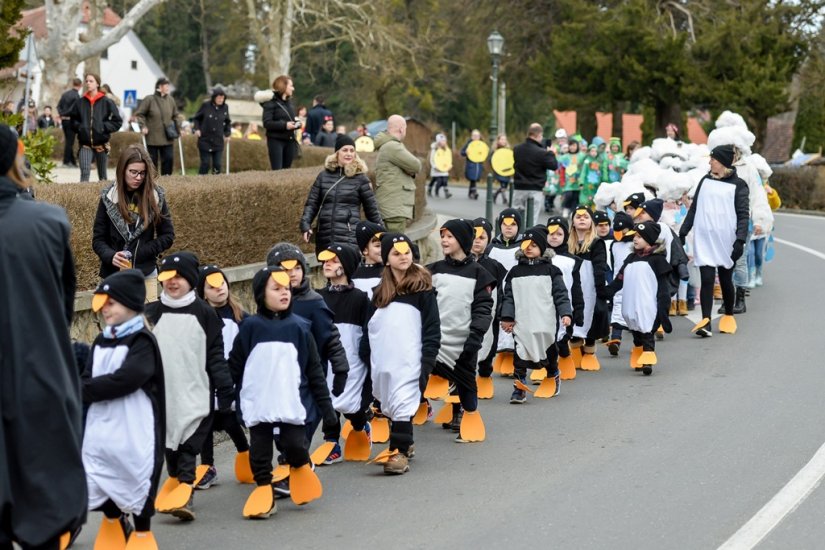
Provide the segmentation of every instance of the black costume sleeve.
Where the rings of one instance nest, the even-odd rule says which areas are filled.
[[[320,204],[322,199],[321,194],[321,184],[323,177],[323,171],[319,173],[309,191],[299,225],[299,230],[303,233],[310,230],[312,223],[320,208]]]
[[[364,322],[363,335],[359,344],[359,356],[365,365],[370,365],[371,350],[369,340],[368,325],[376,310],[374,303],[370,300],[367,309],[366,318]]]
[[[593,267],[594,279],[597,297],[603,300],[607,297],[605,293],[607,264],[606,248],[603,240],[599,239],[593,243],[591,250],[591,262]]]
[[[63,241],[64,245],[64,253],[62,265],[62,274],[63,298],[65,318],[69,326],[71,326],[74,312],[74,304],[76,288],[76,278],[75,265],[70,244],[70,238],[69,229],[67,226],[65,232]]]
[[[680,241],[684,242],[685,238],[692,228],[694,222],[696,206],[698,201],[699,194],[701,190],[704,179],[704,177],[699,183],[694,194],[694,196],[685,218],[682,223],[679,233]]]
[[[325,354],[330,364],[333,375],[346,375],[349,371],[349,365],[346,355],[346,351],[341,342],[340,335],[337,327],[330,317],[329,336],[326,343],[325,350]]]
[[[515,318],[515,307],[511,281],[512,281],[512,275],[511,273],[506,276],[503,286],[504,286],[504,290],[500,313],[500,317],[501,321],[513,322]]]
[[[606,291],[609,296],[613,296],[623,288],[623,282],[625,266],[628,264],[627,260],[632,256],[628,256],[628,257],[620,270],[609,285],[606,286]]]
[[[436,294],[434,291],[428,291],[422,297],[421,309],[422,327],[422,371],[425,365],[430,369],[426,372],[431,372],[435,362],[441,343],[441,336],[440,319]]]
[[[471,308],[471,313],[470,332],[463,348],[463,353],[468,354],[477,353],[481,347],[484,335],[489,328],[492,321],[492,310],[493,302],[492,293],[495,284],[493,276],[485,269],[479,265],[478,268],[477,283]]]
[[[672,271],[671,267],[664,257],[658,255],[651,259],[651,267],[656,275],[658,284],[656,297],[657,303],[658,318],[666,333],[672,332],[672,326],[669,317],[669,311],[671,300],[671,296],[669,280],[669,276]]]
[[[234,399],[234,389],[228,365],[225,358],[222,333],[223,323],[213,308],[207,306],[208,312],[206,323],[207,351],[206,367],[211,386],[217,395],[219,412],[229,410]]]
[[[241,387],[245,368],[245,364],[249,354],[249,341],[251,332],[247,326],[246,331],[242,325],[233,343],[228,360],[228,365],[231,377],[237,392]]]
[[[113,258],[117,251],[113,247],[109,245],[108,239],[111,223],[105,206],[102,199],[99,202],[93,228],[92,247],[94,251],[104,265],[111,266]]]
[[[87,404],[119,398],[133,393],[145,385],[155,373],[156,355],[159,351],[151,339],[141,335],[135,339],[131,345],[124,361],[118,370],[110,374],[94,377],[92,375],[92,364],[91,360],[82,378],[82,392],[83,402]]]
[[[315,341],[311,334],[307,334],[307,362],[305,368],[305,373],[313,399],[325,416],[331,411],[334,413],[329,390],[325,374],[325,369],[321,361]],[[325,422],[329,421],[325,418]]]
[[[135,264],[155,259],[161,254],[172,246],[175,236],[174,229],[167,202],[164,197],[160,204],[161,218],[154,223],[154,229],[156,234],[155,238],[138,246],[136,250],[135,259]]]
[[[358,190],[360,202],[363,207],[364,213],[367,219],[372,222],[383,225],[383,221],[375,195],[370,185],[370,181],[367,177],[362,175],[358,186]]]
[[[551,266],[551,271],[552,289],[554,304],[558,317],[568,316],[572,318],[572,310],[562,272],[556,266]]]
[[[572,273],[573,283],[570,292],[572,304],[573,321],[576,326],[583,326],[584,322],[584,313],[585,303],[581,285],[580,272],[581,263],[577,260]]]
[[[749,189],[747,185],[741,178],[737,178],[735,194],[735,210],[737,219],[736,230],[736,239],[745,242],[747,239],[750,213],[749,210]]]
[[[671,260],[670,263],[672,270],[681,281],[689,277],[689,274],[687,265],[689,260],[682,244],[680,240],[673,230],[668,226],[662,224],[662,230],[669,230],[673,236],[671,244],[670,256]]]

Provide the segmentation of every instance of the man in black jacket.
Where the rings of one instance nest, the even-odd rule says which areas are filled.
[[[314,99],[312,108],[308,111],[307,118],[307,123],[306,130],[313,144],[317,134],[321,132],[324,124],[326,120],[333,120],[333,114],[324,104],[326,98],[322,95],[316,95]]]
[[[529,128],[527,137],[524,143],[515,146],[513,151],[515,166],[514,183],[513,206],[525,212],[526,225],[536,224],[538,213],[543,206],[543,189],[545,184],[547,170],[556,170],[558,166],[554,153],[546,149],[543,143],[543,127],[537,123],[532,123]],[[528,197],[533,196],[533,206],[532,213],[527,213]]]
[[[212,168],[212,173],[217,174],[221,172],[221,160],[225,142],[229,139],[231,132],[231,122],[228,111],[225,92],[220,88],[215,88],[212,93],[211,100],[203,103],[193,119],[194,123],[195,134],[198,138],[198,147],[200,158],[199,176],[209,173],[210,163]]]
[[[82,86],[82,81],[78,78],[74,78],[72,84],[72,88],[62,94],[57,107],[59,116],[62,121],[62,127],[64,134],[64,143],[63,166],[77,166],[74,155],[74,144],[77,131],[70,122],[70,115],[75,105],[80,98],[80,90]]]

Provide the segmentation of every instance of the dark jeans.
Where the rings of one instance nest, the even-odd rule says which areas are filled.
[[[166,465],[169,477],[177,478],[180,483],[193,483],[195,479],[196,457],[202,450],[204,439],[211,429],[211,418],[207,417],[200,424],[193,435],[191,436],[176,449],[165,448]]]
[[[171,175],[173,170],[173,145],[160,146],[153,146],[149,145],[147,148],[151,159],[160,172],[160,175]]]
[[[724,311],[726,315],[732,315],[735,298],[735,288],[733,282],[733,272],[735,267],[728,269],[722,267],[706,266],[700,266],[700,272],[701,276],[700,299],[703,318],[710,318],[713,304],[713,290],[716,273],[718,269],[718,277],[722,292]]]
[[[292,164],[295,152],[295,145],[293,141],[285,141],[276,139],[268,138],[267,143],[270,165],[272,170],[289,169]]]
[[[433,176],[428,186],[428,191],[432,192],[435,187],[435,195],[438,196],[440,189],[445,188],[445,195],[448,191],[448,178],[445,176]]]
[[[210,173],[210,163],[211,165],[211,173],[216,174],[221,173],[222,165],[223,150],[211,151],[199,150],[200,160],[199,175],[205,175]]]
[[[279,428],[278,442],[287,463],[292,467],[297,468],[309,463],[310,459],[307,449],[308,444],[305,438],[305,426],[282,423],[262,423],[249,428],[250,434],[250,464],[256,484],[260,486],[271,484],[274,452],[273,441],[273,428]]]
[[[62,127],[64,135],[64,145],[63,164],[76,164],[74,149],[75,139],[77,134],[71,126],[71,121],[63,121],[63,125]]]
[[[233,442],[238,452],[244,452],[249,450],[249,445],[245,434],[235,414],[230,415],[216,414],[213,412],[211,416],[211,428],[205,438],[201,453],[201,464],[214,465],[214,433],[218,431],[223,431],[227,433]]]

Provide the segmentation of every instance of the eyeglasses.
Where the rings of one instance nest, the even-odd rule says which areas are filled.
[[[147,172],[148,171],[139,171],[131,169],[128,169],[127,172],[133,177],[138,178],[142,178],[146,176]]]

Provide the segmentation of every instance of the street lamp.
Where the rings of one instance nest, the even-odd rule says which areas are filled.
[[[495,30],[487,37],[487,46],[492,59],[492,83],[491,106],[490,141],[491,149],[494,147],[498,128],[497,126],[498,114],[498,78],[499,62],[503,51],[504,39],[502,35]],[[493,176],[491,171],[487,178],[486,216],[492,225],[493,222]]]

